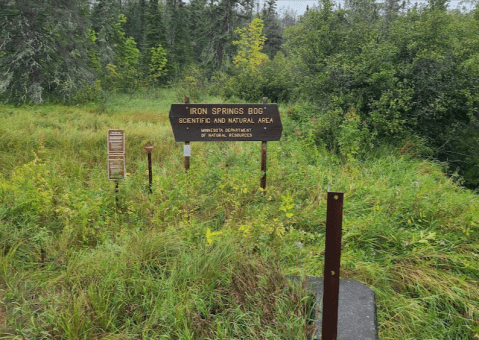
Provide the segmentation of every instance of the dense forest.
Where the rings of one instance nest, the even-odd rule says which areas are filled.
[[[380,143],[393,143],[406,152],[440,160],[450,176],[460,175],[466,187],[477,188],[479,183],[479,7],[473,2],[468,10],[450,10],[446,0],[432,0],[422,5],[396,0],[351,0],[341,5],[328,0],[320,0],[318,5],[299,16],[292,10],[278,10],[276,0],[260,3],[256,0],[148,0],[20,0],[16,1],[0,0],[0,101],[13,104],[50,102],[79,103],[104,100],[111,91],[131,92],[141,88],[175,86],[180,98],[184,95],[198,101],[207,94],[233,99],[256,102],[266,96],[272,101],[292,104],[288,112],[298,123],[298,134],[311,135],[316,142],[345,157],[353,159],[369,152]]]

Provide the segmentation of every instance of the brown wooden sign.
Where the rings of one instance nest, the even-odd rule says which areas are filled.
[[[107,134],[108,154],[108,176],[109,180],[119,180],[125,178],[125,135],[123,130],[117,129],[109,129]]]
[[[282,126],[279,111],[276,104],[191,104],[172,104],[169,116],[174,135],[176,141],[273,141],[280,140],[282,132]]]
[[[111,154],[124,154],[125,152],[125,138],[124,131],[119,129],[109,129],[108,132],[108,153]]]
[[[125,155],[108,155],[108,172],[109,180],[117,180],[124,179],[125,177]]]
[[[144,145],[143,149],[144,148],[148,153],[151,153],[154,147],[149,141]]]

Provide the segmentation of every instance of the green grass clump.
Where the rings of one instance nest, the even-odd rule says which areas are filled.
[[[301,333],[305,334],[305,311],[303,307],[306,295],[299,286],[286,281],[276,264],[248,252],[230,239],[218,245],[192,244],[184,241],[173,229],[162,232],[151,230],[147,232],[126,232],[113,243],[105,243],[93,249],[85,249],[68,256],[68,264],[60,263],[67,258],[59,254],[52,254],[56,260],[46,263],[41,273],[19,273],[16,278],[7,280],[6,303],[17,306],[8,312],[10,323],[15,326],[15,335],[29,338],[96,339],[108,336],[139,338],[178,339],[188,338],[203,339],[254,338],[272,339],[282,337],[293,339]]]
[[[441,166],[386,147],[378,148],[362,159],[342,159],[295,132],[289,117],[282,114],[285,131],[281,141],[268,143],[268,185],[265,193],[260,192],[260,142],[222,142],[192,143],[191,171],[184,173],[182,144],[174,141],[167,112],[177,96],[170,90],[132,95],[113,95],[108,102],[95,106],[0,106],[0,209],[0,333],[2,338],[111,339],[162,338],[167,339],[304,339],[309,331],[306,293],[299,285],[285,280],[283,275],[322,276],[323,266],[327,189],[345,192],[341,277],[363,282],[376,292],[380,339],[473,339],[479,335],[479,199],[477,194],[459,187],[457,178],[444,176]],[[118,195],[106,172],[106,130],[121,127],[126,133],[127,178],[121,182]],[[148,195],[146,154],[142,148],[147,140],[153,143],[153,193]]]

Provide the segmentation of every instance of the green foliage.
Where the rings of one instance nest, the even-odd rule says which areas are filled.
[[[242,98],[250,102],[260,102],[263,95],[262,87],[264,80],[262,74],[248,70],[243,70],[238,73],[232,77],[231,82],[231,93],[237,97]]]
[[[268,56],[262,52],[266,38],[262,33],[264,25],[264,21],[259,18],[255,18],[248,26],[247,28],[236,28],[235,33],[240,36],[240,40],[233,41],[233,45],[239,45],[239,50],[233,61],[236,67],[242,68],[247,72],[258,73],[260,66],[264,64],[268,60]]]
[[[59,100],[67,102],[71,100],[75,93],[83,87],[90,85],[94,82],[94,72],[87,62],[89,60],[87,51],[91,48],[91,43],[88,37],[87,19],[85,15],[86,1],[78,1],[72,4],[62,1],[21,1],[3,1],[0,7],[0,100],[4,102],[21,103],[40,103],[46,100]]]
[[[122,25],[126,22],[126,17],[120,13],[118,21],[115,25],[115,41],[116,56],[114,60],[114,64],[108,64],[106,67],[106,74],[103,82],[107,89],[119,90],[126,91],[138,88],[140,84],[140,76],[138,68],[140,53],[136,46],[136,42],[132,37],[126,38]]]
[[[274,103],[285,103],[295,97],[295,93],[294,92],[296,87],[293,67],[291,61],[286,58],[284,54],[281,52],[276,53],[272,61],[265,63],[261,70],[261,73],[263,77],[262,88],[262,95],[270,99]]]
[[[304,103],[289,110],[281,108],[284,131],[283,139],[268,146],[268,180],[266,193],[258,189],[262,174],[254,155],[258,153],[257,143],[194,143],[190,172],[183,172],[183,157],[171,134],[167,112],[175,94],[173,90],[150,89],[127,95],[112,92],[103,106],[67,106],[0,107],[1,176],[0,181],[0,307],[9,322],[0,337],[55,338],[140,337],[158,338],[193,333],[201,338],[237,337],[245,339],[272,338],[294,338],[306,333],[308,296],[296,285],[284,280],[284,274],[322,276],[326,202],[326,190],[345,191],[341,277],[363,282],[376,291],[381,339],[473,338],[479,311],[477,286],[479,249],[478,228],[479,202],[476,194],[458,186],[458,177],[443,175],[443,165],[421,160],[413,155],[421,144],[413,139],[400,150],[376,146],[360,158],[356,155],[357,146],[369,140],[356,111],[338,112],[339,156],[314,141],[305,126],[315,129],[322,119],[316,106]],[[112,127],[125,128],[127,139],[127,176],[115,197],[115,185],[106,178],[105,130]],[[155,147],[153,151],[153,193],[148,195],[147,166],[143,146],[149,139]],[[222,98],[204,98],[209,102],[222,102]]]
[[[167,74],[168,67],[167,46],[166,29],[164,25],[163,6],[159,4],[157,0],[150,0],[146,17],[146,28],[145,47],[142,56],[142,65],[144,76],[148,77],[148,80],[151,85],[159,85],[159,79]]]
[[[223,98],[230,98],[235,95],[236,91],[235,85],[234,78],[229,75],[227,72],[216,71],[211,78],[209,90],[209,94],[219,96]],[[238,100],[237,102],[239,103],[241,99],[234,97]]]
[[[364,153],[372,146],[372,137],[366,126],[360,121],[360,117],[356,113],[354,109],[352,109],[346,113],[345,118],[340,126],[340,130],[339,134],[338,143],[340,147],[340,153],[348,158],[349,162],[353,163],[355,159],[359,154]]]
[[[310,10],[297,24],[288,30],[285,46],[293,62],[297,64],[296,83],[298,87],[297,95],[318,106],[320,116],[337,111],[342,125],[347,113],[353,107],[365,127],[378,143],[399,143],[416,135],[426,141],[439,159],[453,163],[464,174],[471,165],[464,163],[460,157],[453,157],[456,136],[476,125],[479,109],[479,103],[472,93],[476,92],[478,73],[472,67],[479,41],[477,37],[477,21],[469,13],[449,12],[433,2],[428,7],[412,9],[398,16],[393,6],[381,17],[374,2],[362,2],[350,4],[347,10],[334,10],[331,3],[323,1],[317,10]],[[339,130],[335,130],[335,145],[341,144]]]
[[[97,49],[93,47],[97,40],[97,35],[95,31],[91,29],[90,29],[88,33],[87,38],[91,43],[90,48],[87,52],[88,56],[88,66],[92,68],[95,71],[96,75],[100,75],[102,71],[101,59]]]
[[[233,41],[233,44],[239,46],[238,52],[233,61],[235,66],[234,75],[230,81],[229,91],[227,90],[224,92],[230,92],[231,94],[249,101],[258,101],[263,97],[262,88],[264,81],[261,71],[263,65],[269,61],[268,56],[262,52],[266,38],[262,33],[264,25],[263,19],[256,18],[245,28],[238,28],[234,31],[241,39]]]
[[[45,222],[50,219],[53,208],[52,199],[53,201],[53,191],[45,177],[48,173],[44,164],[41,163],[37,157],[35,159],[19,168],[17,168],[8,182],[2,177],[0,187],[2,191],[2,202],[6,205],[2,217],[6,220],[15,223],[36,223]]]
[[[94,4],[90,15],[92,28],[96,34],[95,46],[98,53],[103,71],[107,64],[113,64],[116,53],[114,44],[117,43],[115,36],[115,26],[117,22],[120,11],[118,4],[115,0],[100,0]]]
[[[102,102],[104,99],[104,95],[100,80],[96,80],[94,84],[94,85],[89,86],[85,87],[81,90],[76,93],[73,100],[74,103],[83,104],[90,102]]]
[[[168,19],[166,23],[166,28],[168,33],[169,63],[170,68],[169,73],[177,77],[182,76],[183,72],[189,65],[192,59],[192,53],[191,44],[189,40],[189,27],[188,23],[190,16],[190,14],[184,2],[175,0],[166,0],[165,9],[168,14]]]
[[[154,47],[151,48],[150,51],[151,58],[149,66],[149,79],[152,84],[157,84],[160,77],[166,75],[166,70],[165,68],[167,63],[166,52],[159,43],[156,48]]]
[[[183,102],[185,97],[190,98],[191,102],[197,102],[201,100],[203,96],[207,91],[208,86],[207,81],[202,72],[200,68],[195,66],[191,66],[190,68],[186,70],[185,75],[177,82],[176,86],[177,98],[177,102]]]
[[[265,2],[263,6],[261,18],[264,20],[264,28],[263,32],[266,37],[264,48],[264,52],[268,55],[270,59],[273,59],[276,55],[282,48],[282,45],[284,41],[282,32],[280,19],[276,7],[277,0],[270,0]]]

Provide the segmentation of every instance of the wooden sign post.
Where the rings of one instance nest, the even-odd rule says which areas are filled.
[[[265,194],[266,188],[266,177],[267,165],[266,167],[267,161],[267,142],[268,141],[264,140],[261,143],[261,170],[263,173],[263,175],[260,181],[260,187],[263,191],[263,194]],[[263,97],[263,104],[267,104],[267,97]]]
[[[108,152],[108,176],[109,180],[114,180],[116,181],[124,179],[125,175],[125,135],[123,130],[117,129],[109,129],[107,134]]]
[[[189,140],[184,142],[184,164],[185,170],[187,173],[190,167],[190,165],[191,149],[190,142]],[[184,99],[185,104],[189,104],[189,98],[187,97],[185,97],[185,101]],[[171,120],[171,115],[170,117],[170,122]]]
[[[149,193],[152,193],[152,166],[151,153],[154,147],[149,141],[144,145],[144,149],[147,151],[148,157],[148,162],[149,180]]]
[[[260,183],[261,188],[266,189],[266,151],[267,141],[275,141],[280,140],[282,132],[282,125],[278,108],[276,104],[192,104],[188,102],[184,104],[172,104],[169,116],[176,142],[184,142],[185,171],[189,171],[189,162],[191,154],[190,141],[262,141],[262,157],[261,168],[264,173]]]
[[[125,160],[125,137],[124,130],[118,129],[109,129],[107,133],[108,163],[108,178],[115,181],[115,200],[118,205],[118,195],[119,180],[123,180],[125,177],[125,171],[126,167]]]

